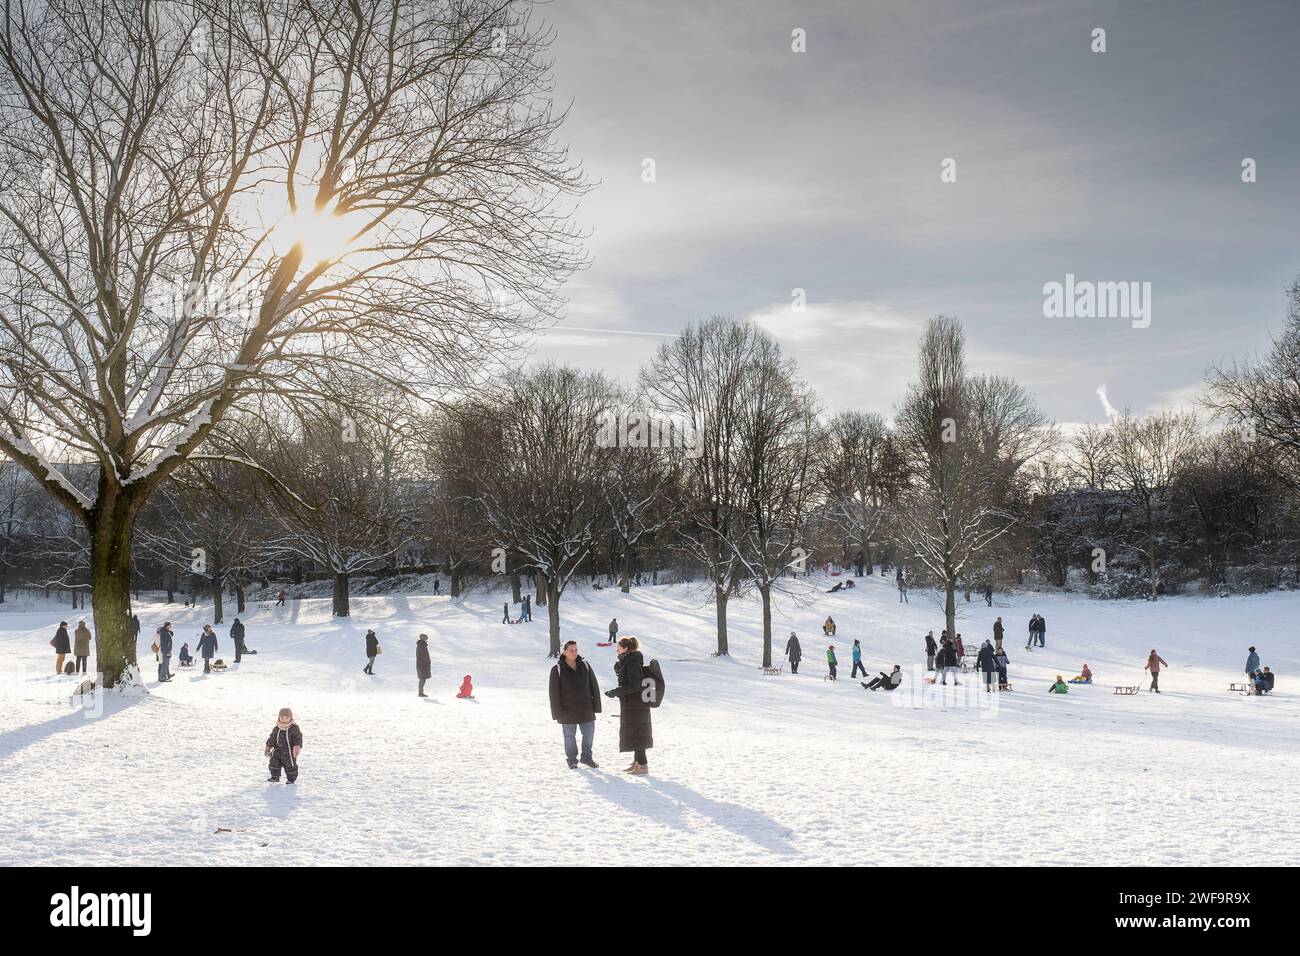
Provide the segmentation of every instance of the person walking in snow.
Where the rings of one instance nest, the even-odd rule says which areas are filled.
[[[170,659],[173,647],[173,634],[171,622],[167,621],[158,629],[156,646],[159,664],[159,682],[169,682],[172,678],[170,671]]]
[[[521,620],[524,622],[531,622],[531,595],[524,595],[523,597],[521,611]]]
[[[1004,627],[1000,615],[996,620],[993,629],[995,651],[1001,651],[1004,637]]]
[[[617,686],[606,692],[606,696],[620,699],[619,751],[633,753],[633,762],[624,772],[639,775],[648,774],[648,759],[646,751],[653,748],[653,732],[650,703],[644,698],[643,682],[646,678],[644,659],[638,639],[629,635],[618,642],[618,657],[614,666],[618,681]]]
[[[1037,645],[1041,648],[1045,648],[1045,632],[1046,628],[1045,619],[1042,615],[1037,615]]]
[[[801,646],[795,632],[791,631],[789,636],[785,650],[791,666],[791,674],[797,674],[799,664],[801,660]]]
[[[1156,649],[1151,649],[1146,665],[1144,669],[1150,671],[1152,679],[1151,690],[1156,693],[1160,693],[1158,682],[1159,671],[1161,666],[1169,666],[1167,662],[1157,654]]]
[[[71,644],[67,628],[67,621],[61,621],[50,644],[56,655],[56,674],[62,674],[65,657],[71,652]]]
[[[417,639],[416,650],[416,662],[418,685],[418,697],[427,697],[424,691],[425,683],[431,676],[431,660],[427,642],[428,638],[427,634],[421,633]]]
[[[87,670],[87,664],[91,643],[91,632],[87,626],[85,620],[81,618],[74,634],[74,640],[73,651],[75,659],[75,672],[84,674]]]
[[[287,596],[287,592],[283,589],[278,592],[278,598],[276,606],[284,606]]]
[[[549,696],[552,719],[561,724],[567,765],[571,769],[576,769],[579,763],[594,769],[599,768],[592,756],[596,714],[602,713],[601,694],[594,670],[578,653],[577,641],[570,640],[565,643],[561,657],[551,671],[549,682]],[[582,741],[580,754],[577,741],[579,730]]]
[[[365,637],[366,650],[365,652],[368,659],[368,664],[364,667],[362,672],[374,676],[373,666],[376,658],[380,652],[380,646],[376,635],[373,630],[367,630]]]
[[[211,625],[205,625],[198,641],[197,648],[199,654],[204,660],[204,673],[209,673],[211,669],[211,661],[217,650],[217,637]]]
[[[505,602],[503,605],[503,619],[502,623],[507,624],[511,623],[509,615],[509,602]]]
[[[869,682],[864,681],[860,683],[864,689],[874,691],[881,689],[888,691],[896,689],[901,683],[901,666],[896,664],[891,673],[879,672],[879,676],[874,678]]]
[[[433,584],[433,592],[434,596],[438,596],[440,593],[440,578],[435,577]]]
[[[141,628],[141,623],[138,615],[132,614],[131,617],[131,622],[133,637],[133,643],[138,643],[138,638]]]
[[[977,653],[976,664],[978,669],[983,673],[986,693],[992,693],[993,678],[997,668],[995,658],[995,652],[991,641],[985,640]]]
[[[993,607],[993,589],[991,584],[986,584],[984,590],[984,596],[988,607]]]
[[[851,678],[856,678],[860,669],[863,677],[868,676],[865,667],[861,661],[861,649],[859,640],[855,638],[851,651],[851,655],[853,666],[851,674]]]
[[[611,644],[616,641],[619,628],[616,616],[611,621],[608,628],[609,640]]]
[[[960,685],[957,675],[959,663],[959,659],[955,647],[950,639],[944,637],[941,643],[938,661],[942,678],[942,684],[947,685],[947,678],[951,672],[956,687]]]
[[[1037,635],[1037,624],[1038,616],[1035,612],[1030,618],[1028,626],[1029,637],[1025,649],[1031,650],[1036,641]]]
[[[303,737],[300,727],[294,720],[292,710],[286,706],[279,711],[276,723],[265,742],[264,755],[269,757],[269,782],[278,783],[282,769],[286,775],[286,784],[294,784],[299,774],[299,755],[303,746]]]
[[[962,639],[962,635],[958,632],[953,643],[955,652],[959,666],[963,662],[966,655],[966,651]]]
[[[1000,647],[995,649],[994,662],[997,669],[999,680],[999,690],[1004,691],[1009,689],[1009,681],[1008,677],[1009,659],[1004,649]]]
[[[837,680],[837,659],[834,650],[834,645],[828,645],[827,652],[827,658],[830,680],[834,681]]]
[[[234,659],[234,663],[240,663],[242,655],[247,652],[245,641],[245,626],[237,616],[230,629],[230,637],[233,643],[235,654]]]
[[[896,572],[896,585],[898,589],[900,603],[908,603],[907,592],[907,583],[903,571],[900,565]]]
[[[932,673],[935,669],[935,658],[938,647],[934,638],[932,629],[925,635],[925,647],[927,671]]]
[[[1250,680],[1260,668],[1260,658],[1254,646],[1248,647],[1248,655],[1245,668],[1245,672]]]

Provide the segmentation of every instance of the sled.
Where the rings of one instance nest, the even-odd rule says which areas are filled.
[[[256,605],[259,610],[267,611],[271,610],[274,606],[272,602],[260,602]]]
[[[596,642],[595,646],[600,647],[610,647],[614,646],[613,640],[608,642]]]
[[[834,678],[828,674],[823,677],[824,682],[836,682],[836,678]]]
[[[1136,695],[1139,689],[1139,685],[1130,685],[1128,686],[1115,686],[1113,694],[1123,696]]]
[[[998,689],[1000,691],[1012,691],[1014,686],[1010,683],[999,686]]]
[[[1253,693],[1253,686],[1246,683],[1233,682],[1229,684],[1228,691],[1231,692],[1248,692]]]
[[[768,666],[763,667],[763,674],[773,676],[780,675],[783,671],[783,665],[774,667]]]
[[[195,660],[191,660],[186,662],[179,662],[178,665],[181,668],[191,668],[195,666]]]
[[[212,661],[211,667],[211,671],[226,671],[228,666],[223,659],[216,659]]]

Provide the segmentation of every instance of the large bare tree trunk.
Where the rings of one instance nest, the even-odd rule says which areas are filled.
[[[350,617],[349,580],[349,574],[343,571],[335,573],[333,581],[333,617]]]
[[[729,598],[728,590],[724,587],[715,584],[715,600],[717,643],[717,656],[729,656],[727,620],[727,605]]]
[[[511,589],[512,593],[512,603],[519,604],[522,600],[520,575],[516,572],[512,572],[510,576]]]
[[[96,666],[105,687],[112,687],[118,683],[127,668],[136,664],[136,646],[130,618],[130,587],[134,517],[129,504],[120,500],[110,499],[104,501],[91,513],[89,533],[90,543],[90,578],[93,595],[93,618],[95,629]]]
[[[772,624],[771,601],[771,584],[760,585],[760,592],[762,599],[763,645],[763,652],[762,667],[772,667]]]
[[[558,657],[560,653],[560,616],[559,612],[560,594],[558,587],[548,580],[547,585],[548,596],[547,603],[550,645],[549,652],[549,657]]]
[[[629,593],[630,589],[631,567],[631,553],[630,549],[625,549],[622,558],[621,584],[620,589],[622,593]]]
[[[222,571],[219,559],[213,551],[212,578],[212,595],[214,603],[213,620],[214,625],[223,623]]]

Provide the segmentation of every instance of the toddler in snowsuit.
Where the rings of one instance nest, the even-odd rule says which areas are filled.
[[[296,780],[299,772],[298,757],[303,745],[303,735],[293,716],[291,709],[286,707],[279,711],[277,721],[265,743],[265,755],[270,757],[268,782],[279,782],[281,770],[285,772],[287,784],[293,784]]]

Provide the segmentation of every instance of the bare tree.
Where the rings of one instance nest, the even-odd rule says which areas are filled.
[[[1194,415],[1174,412],[1162,412],[1138,418],[1128,413],[1118,417],[1112,426],[1117,485],[1132,505],[1138,533],[1131,547],[1145,558],[1148,571],[1149,598],[1156,601],[1160,583],[1161,509],[1168,506],[1183,470],[1192,462],[1197,446],[1197,423]]]
[[[185,4],[50,0],[37,4],[5,3],[0,24],[0,447],[88,529],[99,668],[110,686],[135,659],[127,613],[134,522],[143,505],[182,462],[200,455],[217,424],[252,395],[270,390],[307,396],[320,391],[324,367],[352,366],[416,389],[462,380],[500,343],[555,315],[557,286],[579,261],[565,198],[583,186],[556,137],[563,115],[551,110],[547,30],[536,25],[527,6],[505,0],[380,0],[286,3],[281,0],[195,0]],[[80,484],[54,461],[55,448],[97,467],[92,482]]]
[[[896,528],[904,546],[944,586],[946,627],[955,634],[956,592],[976,556],[1009,531],[1022,516],[1015,504],[1015,485],[1027,463],[1052,449],[1055,438],[1027,393],[1012,381],[998,377],[974,377],[966,374],[964,335],[957,320],[940,316],[928,323],[919,351],[918,381],[911,386],[896,421],[900,445],[912,469],[912,479],[902,497]]]
[[[719,538],[722,544],[735,548],[737,560],[747,572],[744,581],[751,582],[761,596],[763,632],[763,667],[772,666],[772,594],[782,586],[788,572],[802,570],[808,556],[801,546],[809,505],[815,500],[818,478],[814,458],[821,440],[814,397],[798,378],[794,363],[782,357],[776,344],[768,340],[761,360],[749,365],[745,379],[737,393],[735,407],[739,416],[736,423],[740,534]]]
[[[551,657],[560,654],[560,599],[608,526],[605,485],[610,478],[615,450],[599,444],[599,419],[614,403],[615,387],[601,375],[548,364],[531,371],[510,376],[488,406],[467,407],[465,413],[475,420],[473,431],[480,436],[474,448],[466,450],[464,479],[500,553],[517,552],[540,577],[545,592]]]
[[[774,347],[772,342],[752,324],[717,316],[687,328],[678,338],[662,346],[640,376],[641,391],[659,414],[673,416],[695,435],[697,448],[675,451],[682,473],[682,518],[678,525],[677,545],[686,559],[706,569],[716,613],[717,655],[728,655],[727,606],[743,568],[738,558],[739,516],[744,505],[738,462],[741,393],[750,368]]]
[[[886,512],[886,506],[896,499],[906,481],[906,469],[882,415],[857,411],[844,411],[833,417],[826,428],[823,456],[820,461],[820,476],[826,501],[823,515],[859,547],[867,574],[873,573],[871,542],[881,528]]]

